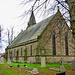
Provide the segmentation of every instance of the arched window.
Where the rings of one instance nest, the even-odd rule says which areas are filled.
[[[52,32],[52,43],[53,55],[56,55],[56,50],[55,39],[55,34],[56,33]]]
[[[68,43],[67,34],[65,32],[65,50],[67,56],[68,54]]]

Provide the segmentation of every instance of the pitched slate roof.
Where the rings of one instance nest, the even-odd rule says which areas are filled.
[[[53,14],[51,17],[49,17],[46,19],[32,26],[25,30],[20,33],[12,43],[7,47],[10,47],[8,48],[13,47],[20,44],[25,43],[28,41],[32,40],[37,39],[38,36],[42,33],[46,26],[47,26],[54,16]]]

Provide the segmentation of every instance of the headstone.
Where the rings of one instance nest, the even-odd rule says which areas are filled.
[[[72,61],[73,70],[75,71],[75,61]]]
[[[41,57],[41,67],[46,67],[46,64],[45,57]]]
[[[55,75],[66,75],[65,72],[60,72],[62,73],[58,73]]]
[[[61,63],[60,70],[61,72],[65,72],[66,70],[63,64],[63,58],[60,59]]]
[[[11,64],[11,60],[9,58],[7,64]]]
[[[38,74],[39,73],[37,69],[38,68],[32,68],[34,69],[30,72],[33,74]]]
[[[1,59],[1,54],[0,57]]]
[[[0,64],[4,64],[4,58],[2,56],[0,59]]]

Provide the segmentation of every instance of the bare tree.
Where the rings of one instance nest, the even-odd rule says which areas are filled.
[[[14,27],[12,27],[11,30],[11,43],[13,40],[13,31]]]
[[[2,32],[3,30],[1,24],[0,27],[0,48],[2,48],[2,41],[1,43],[2,37]]]
[[[11,30],[7,29],[8,41],[9,46],[13,40],[13,31],[14,27],[11,27]]]
[[[24,14],[21,16],[24,17],[28,14],[33,10],[34,12],[36,12],[36,15],[38,12],[42,12],[40,14],[42,14],[42,15],[44,14],[47,13],[48,16],[50,14],[57,10],[57,8],[59,4],[59,8],[65,20],[65,21],[69,21],[71,23],[71,26],[70,26],[74,35],[75,35],[75,26],[74,25],[75,25],[75,20],[74,19],[73,16],[75,16],[75,12],[74,13],[72,11],[75,11],[75,0],[22,0],[22,2],[21,5],[25,5],[26,6],[26,5],[31,5],[31,7],[27,9],[29,9],[24,12]],[[42,13],[44,13],[42,14]],[[29,4],[30,3],[30,4]],[[73,14],[72,14],[73,13]]]
[[[23,17],[26,16],[29,12],[31,12],[32,10],[35,11],[37,14],[38,12],[44,13],[45,14],[45,11],[47,14],[48,15],[54,12],[53,11],[56,11],[59,4],[60,9],[62,9],[61,11],[65,10],[65,12],[64,11],[62,15],[66,18],[67,16],[65,16],[65,13],[69,13],[69,7],[68,4],[66,3],[66,1],[63,0],[23,0],[21,4],[23,5],[24,4],[24,5],[27,5],[28,3],[31,3],[30,5],[32,6],[29,9],[25,11],[25,13],[24,13]],[[69,20],[69,15],[67,19]],[[34,2],[32,3],[32,2]],[[53,4],[52,4],[53,3]],[[37,11],[37,12],[36,11]]]
[[[10,41],[10,32],[8,28],[7,30],[8,40],[8,44],[9,46],[11,42]]]
[[[0,26],[0,52],[2,52],[3,47],[2,43],[3,39],[2,32],[3,32],[3,28],[1,24]]]

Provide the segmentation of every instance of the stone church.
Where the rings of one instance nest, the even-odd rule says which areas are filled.
[[[57,13],[53,15],[38,23],[36,23],[35,17],[33,11],[32,11],[29,22],[28,21],[28,26],[26,30],[20,32],[18,35],[13,41],[6,49],[6,57],[7,59],[11,59],[13,61],[29,61],[33,63],[40,63],[41,59],[41,57],[45,57],[46,61],[46,63],[59,63],[61,58],[65,59],[64,60],[64,62],[70,62],[75,59],[75,53],[74,49],[75,49],[74,43],[74,39],[72,33],[70,29],[66,23],[59,10],[58,11]]]

